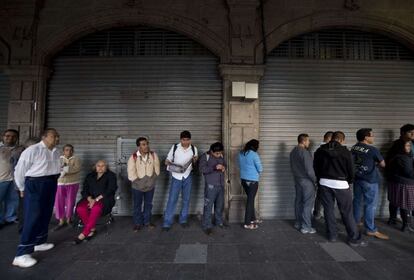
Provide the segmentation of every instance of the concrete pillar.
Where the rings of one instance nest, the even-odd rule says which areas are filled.
[[[228,178],[229,178],[226,195],[226,208],[228,211],[228,217],[230,222],[239,222],[244,219],[245,201],[245,195],[242,188],[239,177],[239,171],[237,161],[237,154],[245,143],[252,138],[259,139],[259,100],[248,100],[238,97],[239,98],[232,97],[232,81],[243,81],[247,82],[258,83],[264,73],[264,65],[245,65],[221,64],[219,67],[221,75],[223,79],[223,140],[225,144],[226,155],[226,159],[228,163]]]
[[[16,129],[20,132],[20,142],[22,143],[29,138],[35,136],[39,136],[45,125],[45,112],[46,92],[47,80],[49,76],[50,70],[48,67],[37,65],[10,65],[6,71],[10,79],[10,97],[8,115],[8,127]]]

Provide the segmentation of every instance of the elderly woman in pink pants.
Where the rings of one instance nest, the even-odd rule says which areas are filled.
[[[63,148],[63,155],[61,156],[61,160],[62,168],[61,175],[58,180],[58,184],[55,201],[55,217],[59,220],[59,224],[54,228],[54,232],[67,226],[70,221],[74,211],[74,207],[78,190],[79,188],[81,163],[79,159],[73,155],[74,149],[72,145],[66,144]]]

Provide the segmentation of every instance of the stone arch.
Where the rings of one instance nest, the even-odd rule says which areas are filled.
[[[272,30],[267,32],[266,39],[267,55],[275,48],[283,42],[299,35],[323,29],[332,28],[346,28],[372,32],[382,34],[394,39],[407,46],[409,49],[414,50],[414,29],[392,20],[373,16],[359,16],[345,12],[321,12],[300,18],[278,26]],[[263,41],[260,41],[255,48],[256,61],[263,61],[263,54],[261,50]]]
[[[51,60],[58,52],[71,43],[84,36],[95,32],[115,27],[142,25],[170,30],[184,35],[196,41],[220,58],[221,63],[229,60],[229,53],[226,41],[217,34],[198,22],[186,18],[168,14],[163,14],[159,13],[155,14],[134,13],[127,11],[116,12],[112,11],[106,11],[86,17],[80,19],[76,22],[52,33],[42,40],[39,40],[36,53],[36,60],[41,65],[49,64]]]

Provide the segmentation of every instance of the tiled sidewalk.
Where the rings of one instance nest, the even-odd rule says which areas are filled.
[[[212,236],[205,235],[200,229],[199,222],[195,217],[191,220],[189,228],[183,229],[176,224],[169,232],[161,232],[160,218],[156,218],[157,229],[151,230],[144,230],[134,234],[130,217],[116,217],[116,222],[108,227],[102,226],[98,227],[98,236],[92,241],[75,246],[71,242],[77,231],[71,228],[66,228],[59,232],[50,232],[50,241],[55,243],[56,247],[52,251],[37,253],[33,255],[40,261],[36,266],[26,269],[15,268],[11,264],[18,241],[17,226],[8,226],[0,231],[0,279],[121,279],[251,279],[255,280],[276,279],[377,279],[414,279],[414,234],[404,233],[379,221],[377,224],[382,231],[390,235],[391,239],[386,241],[365,237],[369,242],[369,246],[365,248],[352,248],[344,244],[345,236],[343,230],[337,243],[328,243],[324,236],[324,224],[317,223],[318,234],[304,236],[293,228],[292,221],[280,220],[265,221],[257,231],[244,230],[239,224],[233,224],[227,229],[215,229]]]

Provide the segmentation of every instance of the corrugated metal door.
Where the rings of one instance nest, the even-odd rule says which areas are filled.
[[[161,161],[164,161],[171,146],[179,141],[179,135],[182,130],[190,130],[193,136],[193,143],[202,151],[206,151],[211,143],[221,140],[221,122],[222,106],[221,83],[217,69],[217,58],[197,44],[181,35],[156,29],[145,28],[127,29],[136,33],[131,38],[134,42],[127,47],[130,42],[125,38],[126,30],[110,30],[103,34],[93,35],[92,39],[86,38],[70,47],[60,56],[54,60],[54,73],[49,85],[47,126],[56,127],[61,135],[61,142],[74,144],[76,152],[84,162],[84,173],[88,170],[93,162],[101,158],[109,162],[111,169],[119,171],[119,198],[115,212],[124,215],[131,215],[131,205],[130,188],[126,179],[125,164],[128,156],[136,150],[135,139],[139,136],[149,136],[151,148],[159,154]],[[162,213],[168,196],[169,176],[162,165],[162,174],[158,180],[154,203],[154,213]],[[203,190],[201,178],[197,176],[194,183],[191,201],[191,213],[201,212],[203,204]],[[130,139],[122,151],[122,158],[117,157],[117,138]],[[109,40],[109,45],[102,46],[108,33],[113,40]],[[75,56],[77,47],[88,55]],[[91,49],[98,55],[91,55]],[[106,51],[95,51],[100,48]]]
[[[376,138],[375,146],[379,147],[384,155],[392,140],[399,137],[399,126],[414,120],[414,63],[411,55],[406,55],[404,59],[376,59],[368,54],[369,60],[352,58],[336,59],[321,59],[321,55],[328,53],[321,47],[317,48],[318,57],[309,57],[306,53],[316,54],[314,49],[311,53],[305,46],[296,58],[282,53],[288,54],[299,50],[292,47],[300,40],[306,41],[302,37],[287,42],[268,57],[265,75],[261,84],[260,101],[260,129],[261,153],[265,170],[262,178],[259,199],[261,215],[266,218],[275,217],[293,218],[294,212],[294,185],[289,163],[289,153],[297,143],[296,138],[299,133],[309,133],[313,144],[312,152],[316,150],[322,140],[323,134],[329,130],[343,130],[347,136],[346,145],[350,148],[356,141],[355,134],[358,129],[364,127],[373,128]],[[378,213],[387,213],[386,189],[381,187],[381,198],[379,202]],[[336,37],[343,38],[350,33],[343,31],[346,35]],[[337,30],[330,34],[337,34]],[[363,37],[369,36],[362,33]]]
[[[0,130],[1,134],[6,128],[7,130],[8,114],[8,108],[10,96],[9,81],[7,77],[7,76],[2,73],[0,73]]]

